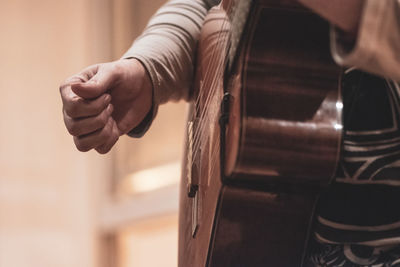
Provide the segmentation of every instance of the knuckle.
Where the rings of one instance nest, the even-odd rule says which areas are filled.
[[[105,154],[109,152],[118,140],[119,138],[118,134],[116,134],[113,130],[111,137],[110,135],[106,143],[96,148],[96,151],[101,154]]]
[[[102,140],[107,140],[110,136],[111,138],[112,132],[112,130],[110,126],[109,127],[109,123],[107,123],[102,130],[100,134],[101,141]]]
[[[73,79],[74,78],[70,77],[66,79],[62,82],[60,84],[59,88],[60,92],[64,90],[66,87],[70,85],[73,80]]]
[[[81,152],[86,152],[90,150],[91,148],[88,146],[80,142],[76,142],[75,144],[77,149]]]
[[[76,126],[73,120],[66,114],[65,109],[63,113],[64,117],[64,123],[67,130],[72,136],[76,136],[76,131],[75,133],[76,129],[75,130]]]
[[[108,117],[107,115],[104,111],[99,117],[98,115],[98,122],[97,122],[99,126],[104,126],[102,127],[106,126],[109,119],[109,115]]]
[[[109,138],[110,134],[110,132],[107,128],[107,126],[105,126],[100,133],[100,140],[105,141]]]
[[[80,128],[76,123],[72,122],[73,123],[70,123],[67,127],[69,133],[73,136],[78,136],[80,132],[79,133]]]
[[[106,111],[106,109],[109,103],[108,104],[105,100],[105,98],[102,98],[97,101],[96,101],[94,109],[98,112],[97,113],[103,112],[104,114]]]
[[[100,154],[105,154],[110,151],[110,148],[108,147],[103,146],[96,148],[96,151]]]
[[[113,128],[113,119],[109,116],[107,116],[107,122],[104,128],[105,128],[108,133],[111,133]]]
[[[78,100],[74,99],[70,101],[69,102],[65,107],[66,114],[73,118],[75,118],[79,116],[80,114],[80,102]]]
[[[94,147],[91,147],[87,139],[86,141],[78,137],[74,136],[74,142],[77,149],[81,152],[86,152],[92,149]]]
[[[78,79],[76,76],[72,76],[66,79],[62,82],[61,82],[59,87],[60,93],[64,90],[65,90],[65,88],[71,85],[71,83],[79,81],[79,77]]]
[[[72,118],[76,117],[77,113],[76,115],[77,111],[76,113],[76,107],[75,107],[71,105],[67,105],[66,104],[65,109],[66,114]]]

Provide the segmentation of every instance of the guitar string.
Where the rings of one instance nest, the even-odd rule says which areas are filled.
[[[214,92],[214,88],[212,87],[213,81],[217,78],[213,75],[210,79],[205,80],[205,82],[201,85],[199,89],[200,91],[194,106],[196,108],[192,114],[192,121],[196,122],[196,126],[199,121],[201,126],[205,123],[203,122],[205,115],[208,112],[210,99]],[[217,65],[219,62],[218,57],[217,60],[213,60],[208,66],[205,76],[208,78],[210,70],[215,69],[214,65]],[[197,128],[193,140],[197,143],[199,139],[201,132],[202,134],[201,128]],[[215,46],[211,58],[212,59],[216,58],[215,54],[218,49]],[[215,73],[217,75],[219,71],[218,67]],[[203,107],[205,108],[199,111],[199,107]],[[208,88],[210,90],[204,90]]]
[[[192,149],[194,153],[192,157],[193,162],[189,163],[193,166],[195,160],[200,150],[199,148],[203,142],[205,129],[211,119],[214,119],[208,116],[206,121],[204,118],[209,111],[210,107],[210,102],[214,99],[212,97],[217,89],[220,89],[215,84],[221,80],[217,79],[221,76],[221,72],[223,65],[220,57],[215,57],[217,51],[221,50],[225,51],[228,43],[223,39],[227,38],[227,33],[228,31],[226,27],[229,22],[228,18],[224,20],[221,27],[222,30],[218,33],[217,41],[218,45],[214,47],[211,57],[211,59],[217,58],[217,60],[213,60],[209,65],[206,72],[205,77],[207,77],[217,64],[217,69],[211,79],[205,81],[211,83],[210,90],[201,90],[204,86],[208,86],[208,84],[202,84],[199,93],[195,102],[195,107],[194,112],[190,115],[192,116],[191,120],[194,121],[193,117],[197,115],[197,108],[205,94],[208,93],[205,97],[206,99],[204,105],[205,108],[201,111],[198,119],[202,122],[198,128],[195,128],[195,132],[192,140]],[[219,140],[217,145],[215,143],[216,152],[212,154],[216,154],[219,150]],[[231,9],[232,5],[231,1],[228,6],[227,10]],[[226,38],[221,38],[221,36],[224,37]]]
[[[230,19],[224,19],[224,21],[221,26],[220,28],[221,30],[218,35],[217,39],[221,39],[220,38],[223,32],[222,30],[226,28],[224,27],[228,24],[229,20]],[[233,5],[233,1],[231,1],[226,9],[230,11],[225,13],[231,13],[234,12],[229,9],[231,9]],[[221,48],[220,46],[218,50],[216,46],[213,51],[212,58],[215,58],[216,55],[214,54]],[[203,92],[200,91],[196,101],[197,104],[198,102],[198,101],[200,98],[200,96]],[[208,72],[213,68],[208,68],[206,72],[205,76],[209,75]],[[223,46],[223,43],[220,42],[220,45]]]
[[[223,60],[223,58],[219,58],[219,60],[213,61],[214,64],[210,66],[207,70],[213,70],[213,65],[218,64],[217,69],[214,74],[213,79],[209,79],[211,82],[210,89],[206,98],[205,103],[201,106],[205,106],[199,117],[199,121],[201,121],[201,123],[197,129],[195,129],[195,134],[193,139],[194,141],[192,146],[194,153],[192,159],[195,160],[198,154],[201,150],[199,149],[204,142],[201,141],[208,137],[203,135],[206,129],[207,125],[215,125],[215,116],[211,116],[209,110],[213,107],[210,102],[215,99],[215,92],[221,87],[216,86],[216,82],[220,82],[220,77],[223,76],[222,72],[222,68],[224,68]],[[219,44],[220,50],[225,46],[223,51],[227,51],[226,47],[227,47],[228,42],[219,40]],[[223,35],[224,39],[230,38],[225,34],[229,31],[225,30],[221,31],[219,35]],[[222,28],[226,28],[226,24],[230,21],[225,19]],[[209,114],[206,120],[204,119],[207,114]],[[219,51],[217,49],[213,51]],[[193,161],[192,165],[195,163]],[[221,37],[218,38],[221,39]]]
[[[215,57],[215,53],[225,47],[224,51],[226,51],[227,42],[220,36],[227,38],[227,30],[221,30],[217,39],[218,45],[214,47],[214,50],[212,54],[212,58],[216,58],[219,60],[215,60],[210,63],[205,75],[209,75],[209,72],[215,68],[215,65],[217,65],[217,69],[211,79],[206,80],[206,83],[202,84],[202,88],[209,86],[210,90],[202,90],[200,91],[196,101],[197,105],[195,107],[197,108],[202,98],[207,93],[205,102],[203,106],[205,107],[201,112],[198,118],[202,123],[200,125],[196,130],[193,138],[194,142],[193,149],[196,153],[199,149],[202,139],[203,134],[208,121],[205,121],[204,118],[209,111],[210,107],[210,103],[213,99],[212,97],[215,93],[219,86],[215,86],[216,82],[220,82],[218,78],[221,76],[221,71],[224,66],[221,62],[222,59],[219,57]],[[225,19],[223,23],[221,28],[224,29],[229,21],[230,20]],[[193,112],[192,117],[193,122],[193,116],[197,115]],[[207,82],[211,82],[211,85],[206,84]]]
[[[214,43],[218,43],[219,47],[214,48],[213,54],[211,57],[211,58],[215,58],[215,53],[218,51],[224,49],[224,50],[225,52],[226,48],[225,46],[225,50],[223,46],[225,45],[226,33],[230,33],[228,29],[223,29],[219,31],[219,35],[216,39],[218,40]],[[211,62],[208,67],[205,75],[204,76],[206,77],[210,75],[209,73],[213,68],[214,70],[215,66],[217,63],[219,67],[221,65],[219,64],[218,64],[218,60],[214,60],[216,61]],[[199,94],[197,98],[196,103],[200,103],[199,102],[203,96],[204,93],[203,92],[199,92]],[[216,74],[220,71],[219,69]],[[226,26],[224,25],[221,28]],[[221,36],[222,34],[222,38]]]
[[[201,150],[199,149],[203,141],[207,136],[203,134],[206,132],[207,126],[211,125],[215,125],[215,120],[217,116],[215,114],[211,114],[210,110],[214,110],[215,104],[211,101],[215,101],[216,91],[221,88],[218,86],[216,86],[216,83],[219,82],[219,78],[218,71],[214,78],[212,84],[210,85],[211,89],[207,97],[202,113],[200,114],[198,126],[195,130],[193,145],[195,153],[194,156]],[[217,105],[218,108],[218,102]]]
[[[214,61],[218,66],[216,71],[212,79],[211,80],[210,90],[206,98],[204,103],[205,104],[201,105],[207,107],[203,109],[199,116],[200,119],[203,119],[208,111],[210,107],[210,102],[212,101],[212,97],[215,93],[216,87],[215,83],[219,82],[220,80],[219,78],[223,75],[222,71],[221,73],[223,66],[224,68],[223,59],[219,58],[218,60]],[[223,44],[221,45],[223,46],[225,42],[225,40],[222,40]],[[213,69],[213,66],[210,66],[209,69]],[[225,50],[223,47],[220,49],[224,49],[223,51],[226,51],[226,47]]]
[[[218,89],[221,89],[215,83],[220,81],[217,81],[219,77],[213,77],[215,78],[213,84],[209,85],[212,87],[204,105],[205,107],[202,112],[202,113],[199,118],[198,128],[196,128],[195,134],[193,139],[194,141],[193,147],[198,148],[199,148],[200,145],[202,140],[203,135],[207,128],[212,122],[211,119],[215,119],[216,116],[214,114],[210,114],[210,110],[215,107],[215,104],[211,101],[215,101],[215,97],[213,97]],[[216,76],[221,76],[217,74]]]
[[[223,42],[219,42],[217,41],[220,47],[216,46],[213,51],[211,57],[212,58],[216,58],[216,56],[215,54],[221,49],[224,44]],[[214,65],[219,63],[215,63],[216,61],[210,63],[211,66],[209,68],[208,67],[204,76],[208,76],[210,71],[216,66],[211,65],[214,63]],[[203,97],[202,97],[204,93],[203,91],[200,91],[195,102],[197,105],[199,102]],[[224,19],[224,20],[220,28],[221,29],[225,29],[225,26],[229,23],[229,19]],[[225,32],[221,30],[218,34],[217,40],[221,38],[221,35]],[[232,2],[229,2],[230,5],[228,5],[227,10],[231,9],[232,5],[233,5]]]
[[[198,115],[199,119],[203,119],[208,109],[211,96],[214,94],[214,90],[215,80],[217,80],[222,68],[220,60],[220,58],[215,56],[215,54],[218,50],[222,50],[225,42],[224,42],[223,38],[221,42],[221,37],[220,35],[224,34],[228,31],[221,31],[218,36],[217,39],[218,46],[214,47],[214,50],[211,56],[212,59],[217,57],[217,60],[213,60],[208,66],[205,76],[206,77],[210,76],[209,72],[215,69],[215,65],[217,65],[216,71],[215,72],[211,79],[206,80],[206,82],[202,84],[199,94],[197,98],[195,106],[197,107],[199,106],[202,99],[205,99],[204,104],[200,106],[202,106],[207,107],[201,111]],[[201,90],[205,88],[210,88],[210,90]],[[207,84],[207,82],[210,83],[211,81],[211,85]],[[208,95],[204,94],[208,93]],[[224,24],[223,27],[225,27]]]
[[[216,142],[213,143],[212,151],[211,154],[209,158],[211,163],[208,169],[209,170],[208,174],[209,180],[208,178],[208,182],[211,177],[214,177],[214,172],[218,162],[220,161],[213,159],[219,154],[220,150],[220,137],[219,139],[217,135]],[[218,87],[214,85],[216,84],[214,83],[218,82],[218,74],[223,66],[223,64],[219,64],[218,67],[220,68],[219,70],[215,72],[215,74],[214,78],[211,83],[211,93],[208,95],[210,96],[212,92],[218,89]],[[199,150],[195,150],[196,155]],[[221,46],[225,45],[222,41]],[[208,117],[208,121],[212,118]],[[211,133],[215,136],[215,132]],[[196,157],[192,157],[192,159],[196,159]],[[190,163],[193,165],[194,163],[195,162]],[[212,69],[211,67],[207,70]],[[211,148],[210,146],[209,149]]]
[[[230,22],[229,19],[224,19],[223,24],[222,22],[221,30],[218,35],[217,40],[218,45],[214,47],[214,49],[211,57],[219,59],[220,60],[215,60],[210,63],[207,69],[205,76],[209,75],[209,72],[215,68],[215,65],[217,65],[217,69],[214,74],[213,79],[208,79],[207,81],[211,82],[211,84],[208,88],[210,88],[210,91],[202,90],[199,92],[199,96],[197,98],[195,108],[199,105],[202,98],[205,93],[209,93],[207,94],[205,103],[201,106],[205,107],[201,112],[198,119],[203,122],[200,127],[195,133],[194,138],[193,137],[195,150],[197,152],[200,145],[196,143],[201,143],[201,137],[204,132],[204,129],[208,123],[204,123],[204,117],[208,112],[210,108],[210,101],[212,101],[212,97],[217,89],[214,84],[219,81],[219,77],[222,69],[225,66],[220,62],[222,57],[215,57],[215,53],[221,50],[225,51],[228,43],[223,40],[229,38],[227,34],[229,32],[226,26]],[[206,87],[209,84],[203,84],[202,88]],[[232,4],[227,8],[231,10]],[[192,118],[195,114],[192,114]]]

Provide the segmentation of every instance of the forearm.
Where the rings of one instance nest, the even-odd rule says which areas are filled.
[[[173,0],[164,5],[152,18],[143,33],[134,43],[123,57],[134,57],[140,60],[149,72],[154,86],[154,101],[156,105],[172,100],[186,99],[188,96],[188,89],[192,81],[195,52],[203,21],[207,13],[209,6],[206,1],[200,0]]]
[[[332,23],[331,45],[333,57],[338,64],[346,66],[354,66],[362,70],[395,80],[400,82],[400,0],[361,0],[341,0],[299,0]],[[348,40],[352,41],[350,46]]]
[[[151,79],[153,87],[153,99],[151,112],[141,124],[139,128],[135,129],[128,134],[133,137],[140,137],[146,132],[157,113],[159,104],[172,100],[188,99],[190,86],[193,79],[194,69],[195,52],[201,29],[203,22],[208,10],[217,0],[173,0],[168,2],[158,10],[149,22],[146,28],[142,34],[133,44],[122,58],[135,58],[141,61],[148,73]]]

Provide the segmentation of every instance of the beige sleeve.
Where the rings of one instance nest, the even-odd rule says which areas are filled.
[[[135,58],[142,62],[149,74],[153,85],[153,106],[152,111],[141,124],[128,135],[137,137],[142,135],[149,127],[158,110],[159,105],[168,101],[176,101],[182,99],[188,99],[194,71],[194,65],[197,43],[203,22],[209,8],[218,1],[211,0],[171,0],[159,9],[149,22],[146,28],[140,37],[136,39],[131,47],[122,58]]]
[[[348,66],[354,66],[365,71],[398,81],[400,81],[400,0],[365,0],[359,29],[357,39],[353,47],[349,49],[344,42],[341,41],[341,36],[338,30],[333,28],[331,33],[332,39],[331,47],[333,58],[338,64]]]

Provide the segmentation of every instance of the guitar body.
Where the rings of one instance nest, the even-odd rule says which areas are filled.
[[[309,236],[314,209],[319,192],[328,185],[334,175],[339,156],[341,133],[340,69],[332,62],[329,51],[328,25],[320,18],[291,1],[264,0],[242,1],[235,2],[231,1],[222,1],[221,5],[211,10],[205,20],[198,49],[198,59],[193,97],[188,120],[187,136],[180,195],[179,242],[179,267],[259,266],[286,267],[302,266]],[[246,17],[238,11],[247,9]]]

